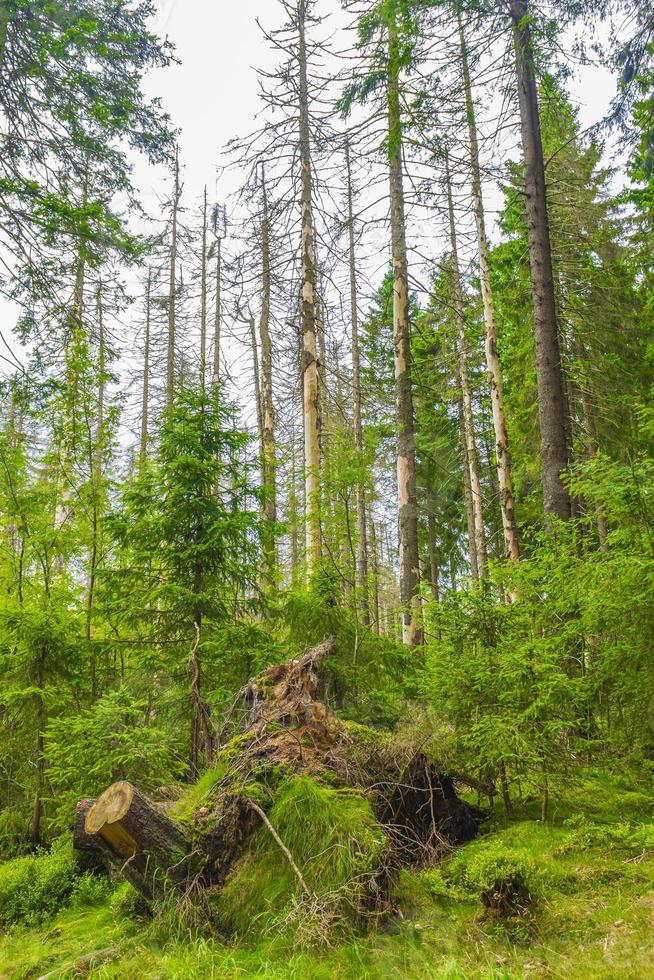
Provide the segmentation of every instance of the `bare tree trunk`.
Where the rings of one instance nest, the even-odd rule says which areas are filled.
[[[356,582],[363,624],[368,624],[370,619],[368,588],[368,566],[365,486],[363,477],[364,457],[364,447],[361,402],[361,373],[358,328],[357,290],[353,196],[349,142],[346,142],[345,151],[346,155],[348,211],[351,324],[351,340],[354,441],[360,473],[356,489],[357,525]]]
[[[389,149],[389,177],[392,243],[394,351],[396,402],[397,446],[397,472],[399,520],[400,584],[400,600],[402,608],[403,642],[407,645],[422,644],[418,532],[414,419],[412,390],[407,257],[403,182],[402,129],[399,86],[398,43],[395,27],[391,25],[388,31],[388,85],[387,90]]]
[[[294,429],[291,434],[291,480],[288,501],[288,516],[290,543],[291,586],[294,590],[298,585],[298,574],[300,562],[299,547],[298,522],[297,464],[296,459],[296,443]]]
[[[264,544],[267,575],[270,586],[275,584],[278,563],[275,533],[275,527],[277,520],[277,468],[272,369],[272,347],[270,331],[271,288],[270,239],[270,224],[267,193],[264,170],[262,165],[261,183],[262,189],[262,215],[261,236],[262,258],[262,303],[259,330],[261,349],[262,383],[262,430],[264,473],[264,515],[266,526],[266,532]]]
[[[171,236],[168,308],[167,374],[166,379],[166,407],[171,410],[174,399],[175,373],[176,287],[178,219],[178,211],[180,194],[179,183],[179,156],[177,147],[175,157],[174,180],[174,191]]]
[[[493,295],[491,286],[489,246],[486,230],[480,167],[479,149],[466,43],[461,16],[458,12],[458,23],[470,145],[473,199],[478,242],[481,288],[486,329],[486,359],[490,391],[499,487],[499,495],[506,555],[515,561],[520,557],[518,532],[515,512],[511,462],[504,401],[503,381],[497,347],[497,330]]]
[[[430,580],[432,596],[435,603],[440,602],[439,575],[439,570],[438,557],[436,547],[436,520],[434,514],[430,511],[428,515],[428,537],[430,569]]]
[[[222,276],[222,240],[219,235],[216,239],[216,294],[214,328],[214,349],[213,380],[214,384],[218,382],[220,377],[221,330],[221,298]]]
[[[528,0],[509,0],[514,39],[525,174],[525,191],[532,287],[538,392],[544,507],[546,522],[552,514],[565,521],[571,517],[571,500],[562,478],[568,463],[568,451],[566,441],[564,388],[553,272],[546,187],[534,53],[528,15],[530,11]]]
[[[202,241],[201,270],[201,281],[200,285],[201,295],[200,340],[200,384],[204,392],[206,379],[207,345],[207,189],[205,184],[204,191]]]
[[[459,403],[459,429],[463,466],[464,503],[465,507],[471,576],[474,582],[480,579],[477,549],[477,539],[474,509],[470,478],[470,468],[468,458],[468,451],[465,433],[463,404],[460,398]]]
[[[302,258],[302,304],[301,308],[303,407],[305,443],[305,519],[307,575],[311,576],[319,563],[321,552],[320,492],[320,453],[318,423],[318,368],[316,354],[316,310],[315,231],[313,213],[313,195],[311,161],[311,150],[305,26],[307,0],[297,0],[299,93],[299,142],[301,174]]]
[[[458,258],[458,252],[449,161],[449,156],[446,148],[445,153],[445,172],[446,176],[451,246],[455,312],[457,326],[459,357],[459,371],[461,387],[463,415],[463,426],[469,475],[469,481],[474,518],[475,546],[479,578],[485,578],[487,562],[484,523],[483,503],[477,450],[474,427],[474,419],[468,367],[467,344],[465,328],[465,313]]]
[[[381,631],[380,616],[379,563],[377,537],[374,518],[372,512],[370,512],[370,546],[372,566],[372,575],[373,625],[375,632],[379,635]]]
[[[250,315],[249,320],[250,341],[253,361],[253,368],[254,388],[259,444],[260,470],[262,483],[265,487],[265,480],[266,476],[265,471],[264,444],[261,387],[260,380],[258,347],[257,343],[255,321],[254,317]]]
[[[140,467],[144,466],[147,457],[149,412],[149,389],[150,355],[151,309],[151,294],[152,272],[149,268],[146,289],[146,317],[145,330],[142,393],[142,410],[140,444]]]

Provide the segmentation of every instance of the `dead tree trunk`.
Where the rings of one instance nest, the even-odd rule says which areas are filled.
[[[486,359],[491,401],[499,490],[505,549],[507,556],[516,561],[520,557],[518,531],[515,512],[511,462],[504,401],[503,381],[497,347],[497,329],[494,302],[491,284],[489,246],[486,230],[482,188],[478,141],[467,50],[461,15],[458,12],[458,24],[470,146],[470,156],[473,198],[479,255],[481,289],[486,329]]]
[[[306,40],[305,32],[307,5],[306,0],[297,0],[299,96],[299,148],[301,175],[301,208],[302,222],[301,245],[302,287],[301,320],[305,475],[305,521],[307,574],[311,577],[321,558],[320,483],[320,453],[318,423],[318,372],[316,342],[316,311],[315,232],[313,210],[313,197]]]
[[[143,374],[142,409],[140,443],[140,467],[144,466],[147,455],[149,419],[149,399],[150,347],[151,317],[151,294],[152,272],[149,268],[146,289],[146,314],[144,348]]]
[[[265,534],[264,545],[266,568],[266,576],[269,585],[274,586],[277,574],[277,551],[275,529],[277,518],[277,467],[272,368],[272,347],[270,331],[271,291],[270,223],[265,175],[262,165],[262,213],[261,236],[262,260],[262,302],[259,326],[259,336],[261,345],[262,401],[262,429],[264,484],[264,506]]]
[[[402,127],[400,97],[398,40],[395,25],[391,24],[388,30],[388,71],[387,94],[389,149],[389,175],[392,246],[394,347],[397,439],[397,475],[399,518],[400,599],[402,609],[403,641],[408,646],[422,644],[418,534],[415,441],[411,365],[408,279],[402,157]]]
[[[459,399],[459,430],[462,460],[464,498],[471,573],[472,581],[479,581],[479,564],[477,550],[477,540],[474,509],[470,479],[470,470],[464,424],[464,413],[462,399]]]
[[[74,845],[79,850],[98,850],[119,868],[132,884],[148,899],[165,893],[166,887],[175,886],[183,888],[192,876],[194,868],[193,848],[180,826],[166,815],[161,808],[128,782],[122,781],[111,785],[96,801],[82,800],[78,805],[74,828]]]
[[[222,275],[222,240],[219,234],[216,238],[216,293],[214,327],[214,352],[213,375],[213,383],[215,384],[219,381],[220,373],[221,331],[221,297]]]
[[[345,150],[346,158],[348,209],[349,259],[350,284],[353,410],[354,440],[358,466],[360,470],[356,487],[357,529],[356,570],[356,583],[361,614],[364,624],[368,624],[370,620],[368,586],[368,550],[366,516],[366,498],[363,474],[364,460],[364,447],[361,402],[361,375],[358,326],[357,291],[353,194],[349,142],[346,142]]]
[[[201,300],[200,333],[200,384],[204,392],[206,377],[207,345],[207,189],[205,184],[204,191],[201,260],[201,280],[200,284]]]
[[[455,313],[458,339],[459,373],[461,388],[463,415],[463,425],[474,521],[475,548],[479,578],[485,578],[487,565],[482,492],[479,471],[479,462],[475,436],[471,389],[469,379],[465,315],[458,256],[458,252],[448,151],[445,149],[445,173],[446,177],[452,262],[452,269]]]
[[[514,40],[525,176],[525,203],[527,217],[533,303],[544,506],[546,523],[551,515],[567,521],[571,515],[570,495],[562,480],[568,464],[563,376],[553,272],[546,186],[534,52],[529,17],[530,9],[528,0],[509,0]]]
[[[167,357],[166,386],[166,405],[168,410],[172,408],[174,397],[175,374],[176,318],[176,283],[177,261],[178,211],[180,194],[179,183],[179,154],[177,148],[175,157],[174,174],[174,183],[169,272],[168,320]]]

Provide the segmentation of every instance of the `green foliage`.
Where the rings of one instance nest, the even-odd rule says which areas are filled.
[[[217,898],[218,913],[226,926],[244,939],[289,927],[307,942],[325,937],[332,930],[350,929],[365,915],[367,890],[371,879],[381,871],[386,851],[386,841],[365,799],[358,793],[326,787],[307,776],[289,778],[281,783],[268,815],[272,825],[293,857],[311,893],[311,897],[305,896],[293,868],[265,826],[258,831],[247,853],[238,863]]]
[[[485,906],[503,915],[520,914],[529,911],[539,891],[539,883],[536,865],[528,852],[521,852],[514,847],[508,847],[499,842],[484,842],[484,844],[468,849],[455,857],[447,866],[447,876],[453,882],[479,898]]]
[[[280,618],[281,633],[286,649],[298,653],[330,636],[335,637],[335,649],[324,665],[330,697],[334,699],[343,717],[374,727],[391,728],[398,722],[405,699],[414,688],[417,664],[409,652],[389,639],[357,625],[356,620],[325,591],[325,579],[321,578],[312,594],[291,594],[282,608]]]
[[[62,839],[50,852],[18,858],[0,865],[0,922],[5,926],[18,922],[33,923],[52,915],[67,905],[77,889],[80,896],[93,894],[96,901],[106,897],[101,890],[91,888],[88,878],[81,876],[77,860],[70,841]]]
[[[147,792],[160,785],[173,781],[183,773],[185,766],[182,760],[183,744],[177,734],[157,725],[152,716],[151,706],[145,697],[138,698],[124,686],[101,696],[89,709],[52,720],[46,730],[46,754],[48,762],[48,778],[56,794],[55,824],[61,829],[70,825],[76,802],[82,797],[96,797],[113,781],[124,779],[137,783]]]

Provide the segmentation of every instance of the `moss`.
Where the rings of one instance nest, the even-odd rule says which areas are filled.
[[[367,801],[358,793],[341,791],[325,786],[306,776],[286,779],[279,788],[269,814],[270,822],[292,855],[312,894],[311,909],[306,908],[298,917],[323,914],[330,919],[330,925],[352,926],[365,910],[370,880],[380,871],[386,852],[386,838],[376,823]],[[291,918],[300,901],[305,899],[299,880],[286,857],[266,827],[262,827],[255,835],[245,856],[238,862],[218,900],[219,914],[224,926],[244,937],[259,934]]]
[[[208,802],[215,787],[226,775],[228,768],[226,761],[221,758],[216,766],[202,774],[196,783],[187,788],[179,800],[175,801],[170,809],[170,813],[173,818],[185,822],[191,821],[197,809]]]
[[[355,741],[376,744],[381,744],[389,739],[389,735],[385,732],[350,720],[346,720],[341,722],[346,731]]]

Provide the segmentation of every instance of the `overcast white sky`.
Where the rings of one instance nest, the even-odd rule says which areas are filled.
[[[256,67],[270,68],[276,64],[276,55],[271,52],[256,23],[258,17],[267,28],[280,22],[280,10],[277,0],[157,0],[158,15],[153,27],[160,33],[167,33],[176,45],[181,64],[155,73],[148,79],[147,90],[160,96],[174,121],[182,130],[181,142],[186,186],[190,198],[198,197],[204,184],[215,186],[216,163],[221,149],[232,136],[249,132],[258,109]],[[572,94],[579,104],[582,124],[590,125],[602,118],[615,91],[615,82],[607,71],[585,67],[572,85]],[[334,24],[343,22],[339,0],[319,0],[317,12],[334,18]],[[151,168],[139,167],[139,180],[145,193],[158,184]]]
[[[168,34],[175,45],[181,64],[153,73],[146,82],[148,93],[159,96],[181,134],[180,142],[185,206],[191,209],[199,200],[204,184],[208,184],[210,200],[224,200],[234,190],[238,174],[224,177],[216,184],[217,165],[222,150],[229,139],[252,130],[254,117],[260,109],[256,68],[271,68],[277,63],[278,55],[271,51],[256,22],[258,17],[267,28],[279,25],[281,13],[277,0],[157,0],[157,15],[151,27],[159,34]],[[582,125],[588,126],[600,119],[605,113],[615,89],[615,81],[606,70],[585,68],[571,85],[571,94],[579,106]],[[161,213],[160,201],[170,193],[170,175],[160,168],[151,168],[141,159],[135,163],[136,184],[141,188],[145,211],[155,216]],[[339,0],[318,0],[317,13],[333,18],[334,26],[345,23]],[[8,304],[0,303],[0,316],[5,337],[9,334],[17,312]],[[491,213],[498,199],[489,187],[487,204]]]

